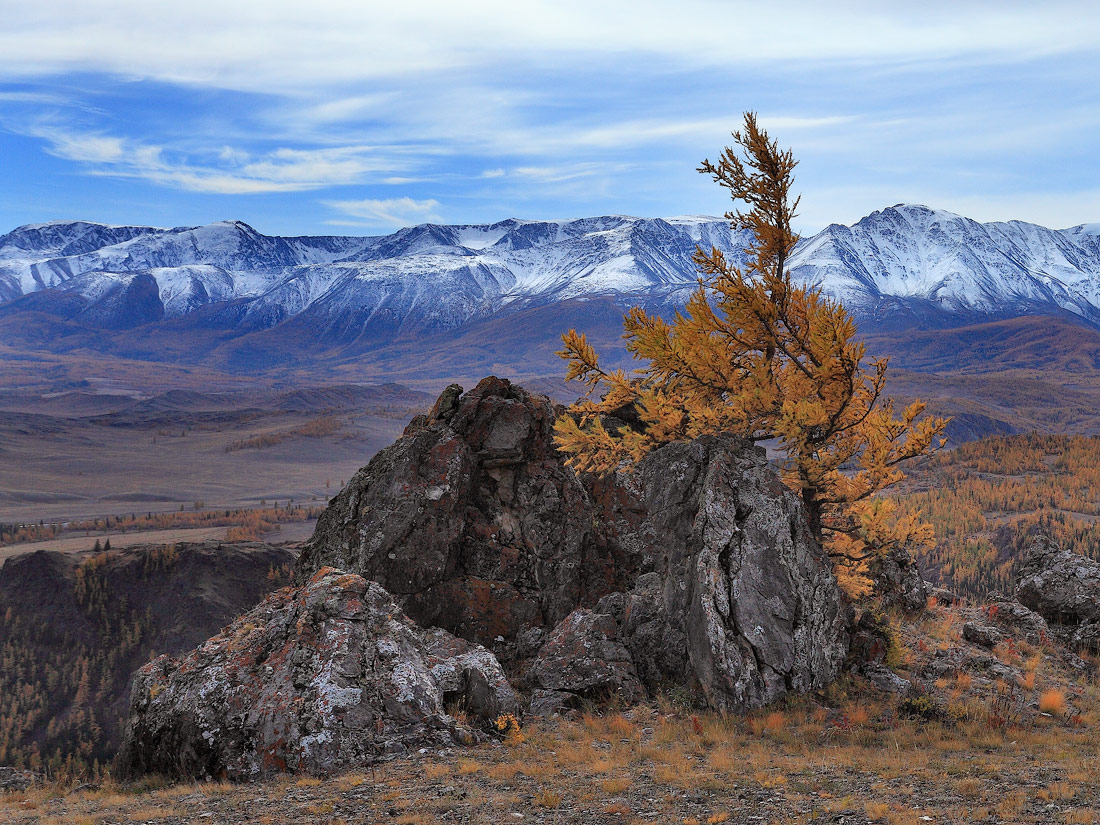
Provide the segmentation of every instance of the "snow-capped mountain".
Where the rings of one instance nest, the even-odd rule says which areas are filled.
[[[610,216],[559,222],[508,220],[489,225],[461,226],[421,225],[380,237],[269,237],[238,221],[171,229],[62,222],[23,226],[0,238],[0,315],[12,320],[28,310],[89,327],[122,330],[166,320],[241,336],[286,325],[297,335],[324,344],[392,340],[408,335],[443,331],[531,309],[599,298],[666,308],[681,304],[697,277],[691,258],[696,246],[715,246],[737,261],[745,244],[722,219],[698,216],[663,219]],[[1056,230],[1019,222],[981,224],[960,216],[915,205],[898,205],[872,214],[852,226],[833,225],[800,243],[790,261],[794,276],[841,300],[865,326],[951,326],[968,321],[1034,314],[1069,314],[1090,325],[1100,325],[1100,224]]]
[[[1100,225],[1083,225],[1060,231],[1018,221],[983,224],[945,211],[910,205],[900,205],[873,213],[852,226],[833,225],[801,243],[790,261],[793,274],[803,281],[818,283],[863,322],[885,321],[904,324],[915,316],[925,325],[952,326],[960,321],[1067,312],[1091,323],[1100,322]]]

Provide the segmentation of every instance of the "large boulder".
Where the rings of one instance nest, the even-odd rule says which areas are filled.
[[[548,700],[547,692],[569,705],[581,699],[599,701],[615,697],[625,704],[633,704],[646,698],[646,692],[638,678],[632,655],[619,638],[619,625],[612,616],[581,608],[569,615],[550,633],[529,670],[530,681],[536,688],[533,706],[537,708]]]
[[[1068,625],[1076,625],[1100,621],[1100,563],[1076,553],[1062,548],[1048,536],[1039,535],[1033,540],[1017,570],[1016,596],[1019,602],[1039,614],[1049,622]]]
[[[329,504],[296,567],[304,578],[326,565],[353,570],[379,583],[398,598],[407,614],[422,624],[442,627],[458,635],[488,645],[501,637],[508,646],[525,628],[553,626],[580,604],[590,604],[607,592],[627,586],[635,573],[635,558],[600,540],[585,490],[576,474],[565,465],[553,446],[553,423],[563,410],[548,399],[496,378],[486,378],[464,396],[456,385],[444,392],[429,415],[414,420],[402,438],[376,455]]]
[[[619,540],[638,548],[654,568],[625,593],[604,598],[598,606],[620,621],[622,641],[631,652],[639,673],[650,690],[669,684],[687,685],[709,708],[740,709],[768,704],[790,691],[801,692],[824,687],[836,677],[847,655],[847,615],[828,559],[812,537],[800,500],[782,484],[762,449],[734,438],[709,436],[686,443],[669,444],[649,454],[621,486],[637,495],[645,519],[633,524],[620,520]]]
[[[356,575],[324,567],[304,587],[280,590],[211,639],[177,660],[163,655],[138,671],[132,683],[130,713],[117,766],[124,776],[154,773],[187,778],[223,777],[242,780],[274,772],[326,773],[343,768],[365,765],[412,748],[475,742],[478,729],[464,726],[447,713],[447,704],[462,705],[475,720],[515,710],[515,696],[492,653],[438,629],[423,631],[406,617],[383,588]]]

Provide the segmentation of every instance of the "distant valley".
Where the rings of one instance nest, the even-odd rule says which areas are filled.
[[[620,342],[622,312],[636,303],[666,315],[680,307],[697,282],[691,256],[697,245],[714,246],[738,261],[746,243],[722,219],[703,217],[658,219],[606,216],[559,222],[508,220],[480,226],[421,225],[378,237],[271,237],[237,221],[171,229],[64,222],[24,226],[0,237],[0,382],[8,393],[137,392],[145,398],[174,388],[229,392],[396,382],[431,395],[453,380],[468,385],[489,372],[521,380],[564,400],[577,394],[560,380],[559,334],[573,326],[586,332],[610,364],[629,364]],[[851,226],[834,225],[801,241],[790,263],[794,276],[843,301],[856,318],[871,355],[890,355],[897,395],[927,397],[937,411],[955,415],[954,439],[1037,428],[1100,432],[1100,224],[1054,230],[1019,222],[982,224],[941,210],[904,204],[877,211]]]
[[[84,518],[134,511],[178,511],[180,507],[257,507],[261,501],[322,501],[452,381],[470,387],[486,373],[510,377],[563,401],[580,392],[563,381],[559,334],[573,326],[587,332],[608,363],[630,365],[620,341],[622,313],[636,303],[665,314],[676,311],[697,283],[691,256],[698,244],[716,246],[737,260],[745,243],[721,218],[646,219],[610,216],[562,222],[506,221],[484,226],[417,226],[382,237],[269,237],[237,221],[169,230],[67,221],[21,227],[0,238],[0,522]],[[899,205],[872,214],[851,227],[832,226],[801,242],[791,262],[795,278],[816,283],[854,312],[871,354],[892,357],[890,391],[901,400],[923,397],[934,411],[953,415],[952,443],[1018,431],[1100,434],[1100,228],[1092,224],[1059,231],[1021,223],[983,224],[922,206]]]

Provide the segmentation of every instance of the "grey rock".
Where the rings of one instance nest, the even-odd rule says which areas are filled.
[[[884,606],[897,606],[910,612],[924,609],[931,591],[923,578],[917,562],[905,547],[898,546],[892,548],[885,554],[875,559],[872,564],[872,573],[875,583],[875,591],[881,598]]]
[[[8,766],[0,766],[0,792],[14,792],[23,791],[41,782],[41,777],[31,771],[18,769]]]
[[[987,625],[983,625],[973,622],[967,622],[963,624],[962,633],[963,638],[975,644],[988,648],[992,648],[1002,640],[1002,634],[995,628]]]
[[[326,565],[354,571],[381,584],[397,598],[408,615],[424,626],[439,626],[466,639],[490,646],[500,636],[506,641],[502,649],[514,650],[516,638],[530,627],[552,628],[579,605],[594,603],[601,595],[629,586],[637,572],[636,557],[597,535],[593,509],[583,485],[553,446],[553,424],[563,408],[504,380],[488,377],[463,396],[454,384],[441,395],[431,413],[410,424],[402,438],[376,455],[330,503],[296,565],[302,579]]]
[[[912,686],[910,681],[903,678],[882,664],[873,664],[866,666],[863,670],[864,674],[874,686],[883,691],[902,696],[908,695]]]
[[[688,688],[702,704],[729,709],[756,707],[791,692],[821,688],[835,677],[847,652],[846,613],[829,561],[810,535],[801,501],[784,487],[762,450],[731,437],[709,437],[656,449],[631,473],[578,478],[553,446],[553,424],[563,409],[506,381],[489,377],[464,396],[450,387],[430,414],[412,423],[401,440],[377,455],[330,504],[298,562],[297,573],[306,577],[323,564],[345,567],[384,585],[414,620],[493,647],[504,664],[531,689],[560,690],[566,683],[528,667],[533,653],[549,649],[548,633],[580,607],[610,618],[617,628],[594,618],[576,631],[603,651],[588,663],[596,672],[600,662],[613,664],[617,688],[635,694],[626,665],[632,661],[634,678],[651,692],[671,684]],[[575,690],[593,691],[579,668],[572,676]],[[595,644],[596,624],[604,638]]]
[[[620,488],[637,490],[644,519],[623,525],[619,536],[641,548],[657,569],[643,576],[611,609],[621,610],[622,640],[633,656],[641,678],[651,688],[670,683],[690,687],[712,709],[744,709],[769,703],[792,691],[801,692],[824,687],[838,674],[847,652],[846,616],[829,562],[810,534],[800,500],[783,486],[761,449],[731,437],[704,437],[691,442],[668,444],[645,457],[630,480],[620,480]]]
[[[324,773],[367,764],[417,748],[473,743],[479,734],[445,713],[449,701],[485,716],[516,709],[515,696],[491,652],[439,630],[423,631],[407,619],[384,588],[357,575],[323,568],[302,588],[279,590],[216,636],[178,659],[161,656],[138,671],[132,683],[130,711],[118,765],[124,777],[152,773],[188,778],[220,777],[245,779],[276,772]]]
[[[1017,569],[1016,597],[1022,604],[1043,616],[1047,621],[1062,624],[1076,624],[1100,621],[1100,563],[1061,547],[1048,536],[1038,536],[1032,542],[1023,561]]]
[[[631,655],[619,639],[619,628],[613,617],[582,608],[573,612],[550,633],[530,668],[530,678],[541,690],[570,693],[582,698],[602,700],[615,696],[625,704],[633,704],[645,698],[646,692],[638,678]]]
[[[1022,633],[1028,642],[1038,644],[1050,637],[1050,629],[1046,620],[1036,612],[1011,599],[994,597],[983,609],[989,620],[999,625]]]
[[[540,689],[532,691],[527,710],[528,714],[539,717],[551,717],[557,714],[562,714],[575,708],[580,698],[577,694],[571,692]]]
[[[1088,650],[1094,652],[1100,652],[1100,622],[1093,622],[1079,625],[1074,631],[1070,641],[1072,645],[1079,650]]]

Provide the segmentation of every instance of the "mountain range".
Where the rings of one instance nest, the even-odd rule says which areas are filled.
[[[699,216],[658,219],[606,216],[566,221],[507,220],[488,225],[421,225],[374,237],[277,237],[264,235],[238,221],[169,229],[73,221],[26,225],[0,237],[0,340],[15,349],[108,354],[138,360],[186,363],[250,371],[321,361],[371,363],[377,374],[410,375],[410,363],[427,375],[460,368],[476,372],[504,367],[534,375],[559,370],[553,355],[560,333],[572,326],[589,331],[595,341],[615,345],[624,308],[637,303],[666,314],[681,306],[698,281],[691,255],[698,246],[719,248],[733,261],[742,261],[748,238],[731,230],[724,219]],[[903,329],[933,331],[1027,316],[1053,316],[1093,330],[1100,329],[1100,223],[1055,230],[1023,222],[983,223],[925,206],[903,204],[874,212],[851,226],[833,225],[799,242],[789,262],[793,276],[843,301],[865,334]]]

